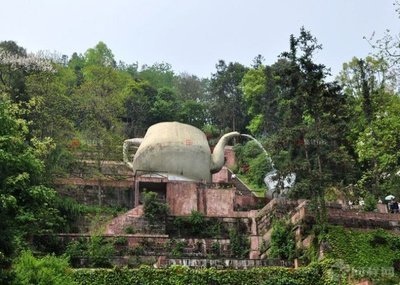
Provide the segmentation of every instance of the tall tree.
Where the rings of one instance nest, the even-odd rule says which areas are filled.
[[[140,79],[148,81],[154,88],[158,89],[163,88],[167,88],[174,89],[174,73],[172,67],[169,63],[156,63],[150,66],[144,65],[141,70],[139,74]]]
[[[229,129],[236,131],[245,132],[248,121],[246,113],[246,107],[242,90],[240,85],[244,75],[247,71],[246,67],[239,63],[232,63],[227,64],[221,59],[216,66],[217,71],[212,76],[210,83],[210,106],[212,118],[212,122],[219,127],[220,130]]]
[[[309,32],[302,28],[299,37],[290,36],[290,50],[282,54],[282,58],[289,63],[277,72],[277,82],[280,90],[278,106],[279,115],[281,119],[280,129],[273,137],[271,145],[273,154],[279,170],[279,176],[284,177],[290,173],[296,173],[296,183],[291,194],[298,197],[311,198],[317,206],[317,217],[324,218],[324,199],[326,189],[330,187],[340,187],[349,183],[351,178],[351,159],[346,150],[346,137],[348,113],[346,98],[337,84],[324,82],[328,72],[324,65],[313,63],[313,54],[321,48],[317,41]]]
[[[75,75],[75,84],[76,86],[80,86],[83,82],[83,73],[82,69],[84,68],[85,64],[85,60],[83,56],[76,53],[73,53],[70,60],[69,60],[67,65],[69,69],[73,70],[73,71]]]
[[[288,64],[288,60],[281,59],[271,66],[265,66],[260,63],[261,59],[257,58],[254,67],[248,71],[243,78],[242,85],[245,100],[248,106],[247,112],[251,120],[247,128],[249,129],[252,134],[265,136],[274,134],[278,129],[280,121],[278,109],[278,101],[280,90],[280,88],[277,84],[278,72]]]
[[[88,49],[85,53],[85,65],[87,66],[94,65],[106,67],[116,67],[116,62],[114,58],[114,56],[111,50],[112,49],[109,49],[105,43],[100,41],[97,45],[93,48]]]
[[[180,101],[177,100],[176,95],[172,89],[166,88],[159,89],[153,105],[150,110],[150,114],[156,124],[157,123],[167,121],[175,121],[179,119],[180,105]]]
[[[359,159],[363,166],[363,174],[358,183],[361,188],[380,196],[385,196],[389,194],[394,194],[399,195],[400,175],[400,154],[399,150],[400,142],[400,100],[399,96],[391,93],[386,93],[381,95],[386,97],[386,102],[378,109],[372,121],[359,135],[357,139],[355,148]]]
[[[0,92],[6,92],[12,101],[17,102],[26,102],[30,99],[25,89],[25,79],[27,75],[32,74],[39,71],[52,72],[54,71],[52,62],[46,58],[39,55],[32,54],[28,54],[24,48],[20,47],[13,41],[0,42]]]
[[[147,81],[132,81],[126,85],[123,91],[124,95],[124,100],[126,128],[125,132],[127,136],[132,138],[137,137],[143,137],[147,129],[150,125],[154,123],[154,118],[151,117],[150,111],[156,100],[157,90]]]
[[[360,162],[359,168],[360,170],[358,189],[362,191],[372,192],[377,195],[381,186],[381,177],[382,173],[379,166],[379,159],[374,156],[366,156],[360,157],[361,152],[359,143],[360,139],[364,144],[366,138],[365,133],[370,133],[372,140],[377,140],[379,131],[375,134],[376,118],[377,116],[381,117],[386,108],[389,107],[392,101],[390,97],[394,95],[395,81],[395,76],[390,70],[388,62],[383,59],[373,56],[369,56],[364,59],[353,58],[350,62],[343,64],[343,69],[338,78],[350,100],[351,107],[351,120],[349,123],[349,145],[352,149],[353,156]]]
[[[43,162],[38,158],[46,153],[52,146],[50,141],[44,143],[36,139],[28,139],[28,125],[20,116],[20,110],[8,101],[0,98],[0,151],[0,274],[0,284],[5,275],[2,271],[8,267],[7,258],[12,256],[17,246],[23,246],[30,243],[34,235],[48,234],[58,227],[61,227],[63,222],[55,205],[56,192],[41,183],[44,167]]]
[[[197,76],[186,73],[182,73],[177,76],[175,76],[174,83],[175,88],[177,96],[180,100],[190,100],[199,101],[203,102],[207,100],[207,90],[208,84],[207,80],[203,79],[199,79]]]

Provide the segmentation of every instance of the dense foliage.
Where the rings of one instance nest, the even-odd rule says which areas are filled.
[[[278,220],[274,222],[272,229],[273,231],[271,235],[270,253],[269,256],[274,258],[278,258],[286,260],[292,260],[295,256],[295,238],[293,230],[291,225],[286,223]]]
[[[111,267],[111,258],[115,253],[114,245],[110,241],[103,238],[99,236],[93,236],[88,239],[83,239],[83,238],[73,241],[69,243],[66,250],[66,254],[70,257],[72,266],[80,266],[80,259],[86,260],[87,266],[92,267]]]
[[[61,228],[63,221],[56,206],[56,191],[43,184],[44,165],[39,157],[46,155],[47,149],[51,148],[51,139],[41,141],[35,138],[29,139],[27,122],[19,118],[17,106],[7,101],[0,101],[0,155],[0,226],[1,230],[0,239],[0,279],[7,275],[1,271],[9,266],[10,258],[17,249],[24,248],[28,246],[35,235],[51,234],[56,230]]]
[[[349,275],[355,278],[367,277],[375,282],[373,284],[397,284],[398,277],[400,270],[400,255],[398,249],[400,242],[399,236],[381,229],[365,232],[367,231],[352,230],[337,226],[330,226],[328,233],[322,238],[325,245],[327,257],[332,258],[335,262],[335,266],[345,275]]]
[[[212,284],[217,285],[232,285],[239,284],[244,285],[249,284],[253,285],[258,284],[262,285],[277,284],[288,285],[313,284],[317,285],[334,284],[332,280],[324,270],[324,266],[319,264],[315,264],[308,267],[301,268],[296,270],[283,268],[263,268],[243,270],[230,270],[202,269],[197,270],[179,266],[175,266],[165,269],[155,269],[148,267],[142,267],[136,270],[122,269],[117,268],[113,270],[78,270],[74,271],[74,280],[79,284],[91,284],[95,285],[110,284],[138,284],[142,285],[147,284],[185,284],[208,285]]]
[[[192,211],[190,216],[186,216],[174,217],[172,223],[168,227],[168,232],[180,237],[186,237],[209,238],[218,238],[227,236],[227,229],[225,229],[222,223],[216,218],[207,218],[200,212],[196,211]]]
[[[163,201],[160,201],[156,192],[148,191],[149,192],[144,192],[144,199],[143,203],[144,217],[148,220],[151,225],[165,221],[166,218],[169,212],[169,208],[167,204]]]
[[[346,263],[355,267],[386,267],[400,269],[400,254],[397,249],[400,244],[400,238],[383,230],[378,230],[367,232],[352,230],[341,227],[331,227],[328,234],[324,237],[331,249],[329,252],[330,257],[343,260]]]
[[[68,258],[64,257],[57,257],[53,255],[49,255],[42,258],[35,258],[30,251],[24,251],[16,261],[15,266],[14,264],[15,279],[13,284],[20,285],[28,285],[32,284],[43,285],[72,285],[76,284],[73,279],[73,273],[69,266]]]

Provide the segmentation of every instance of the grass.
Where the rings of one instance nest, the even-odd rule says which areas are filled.
[[[266,188],[265,187],[261,187],[251,182],[246,176],[241,174],[237,174],[237,178],[238,176],[249,188],[257,197],[264,197],[264,192],[265,194]]]

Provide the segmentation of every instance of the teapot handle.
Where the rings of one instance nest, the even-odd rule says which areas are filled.
[[[143,138],[135,138],[131,139],[128,139],[124,141],[123,146],[123,160],[126,165],[133,170],[133,164],[129,159],[129,146],[132,145],[139,147],[143,140]]]

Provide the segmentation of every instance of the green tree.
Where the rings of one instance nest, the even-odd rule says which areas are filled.
[[[286,59],[281,59],[271,66],[265,66],[260,63],[257,67],[249,70],[245,75],[241,83],[242,89],[244,94],[244,98],[248,106],[247,112],[251,120],[247,128],[253,134],[267,136],[274,134],[279,129],[280,119],[278,109],[278,100],[280,92],[280,87],[278,84],[279,77],[278,73],[280,70],[285,68],[288,63]]]
[[[391,193],[399,193],[398,187],[400,184],[400,154],[398,150],[400,143],[400,136],[399,132],[400,124],[400,100],[398,96],[387,92],[385,96],[388,102],[380,107],[376,112],[372,121],[359,135],[356,142],[356,151],[359,161],[364,165],[364,171],[359,183],[360,187],[376,194],[385,195]]]
[[[270,257],[274,258],[278,258],[286,260],[293,260],[295,253],[295,237],[290,224],[287,224],[283,221],[276,221],[273,223],[272,230],[270,248]]]
[[[338,79],[343,88],[345,93],[351,98],[354,111],[354,115],[356,131],[362,131],[372,120],[375,112],[382,102],[382,93],[386,90],[393,90],[395,85],[395,79],[392,73],[390,72],[388,63],[384,60],[369,56],[364,59],[360,59],[355,57],[349,62],[343,64],[343,68],[339,75]]]
[[[65,71],[59,74],[54,74],[36,73],[31,75],[26,78],[26,90],[31,98],[27,104],[28,110],[26,117],[30,122],[30,134],[40,139],[51,137],[58,143],[62,144],[65,139],[73,136],[74,127],[73,123],[72,99],[70,95],[71,91],[65,81],[68,75]]]
[[[22,47],[18,46],[15,42],[11,41],[4,41],[0,43],[0,92],[7,92],[12,100],[16,102],[26,100],[25,85],[25,79],[26,71],[22,69],[18,68],[12,64],[15,59],[20,58],[26,58],[27,54],[26,50]]]
[[[167,88],[163,88],[159,89],[153,105],[150,110],[151,116],[155,123],[167,121],[175,121],[179,119],[180,105],[180,101],[178,101],[174,92],[172,89]]]
[[[83,68],[84,82],[76,90],[73,95],[74,103],[76,126],[84,140],[95,149],[96,160],[110,159],[120,157],[120,142],[123,141],[123,127],[121,119],[124,114],[124,96],[123,88],[131,79],[113,68],[96,65],[92,65]]]
[[[210,83],[210,107],[213,124],[218,126],[220,130],[224,130],[228,128],[232,130],[241,132],[245,130],[248,120],[245,112],[246,108],[242,90],[240,86],[241,81],[247,70],[248,69],[239,63],[229,63],[228,65],[221,59],[216,66],[217,71],[212,76]]]
[[[205,124],[207,120],[209,117],[207,105],[206,103],[196,101],[192,100],[187,100],[183,102],[182,101],[178,120],[183,123],[189,124],[201,129]]]
[[[114,56],[111,50],[112,49],[109,49],[105,43],[100,41],[97,45],[93,48],[88,49],[85,53],[84,59],[85,61],[85,66],[91,66],[91,65],[107,67],[116,67],[116,62],[114,58]]]
[[[149,82],[154,88],[158,89],[163,88],[167,88],[174,89],[174,73],[172,67],[169,63],[156,63],[150,66],[144,65],[139,73],[139,79],[145,80]]]
[[[128,83],[125,87],[123,91],[124,97],[124,101],[126,128],[125,132],[128,137],[143,137],[148,127],[156,121],[151,115],[150,111],[156,100],[157,94],[157,90],[147,81],[133,81]]]
[[[83,74],[82,69],[84,68],[85,64],[85,59],[83,55],[79,54],[79,56],[76,52],[72,54],[71,58],[68,62],[68,66],[67,64],[69,70],[72,70],[75,76],[75,80],[74,85],[79,86],[83,83],[84,77],[83,79]]]
[[[203,102],[207,100],[207,96],[208,80],[204,79],[199,79],[197,76],[186,73],[182,73],[174,77],[174,88],[179,99],[184,101],[189,100],[193,100],[197,102]]]
[[[352,181],[352,161],[345,146],[347,145],[346,136],[347,132],[348,108],[346,97],[341,91],[340,87],[334,83],[325,83],[327,72],[325,66],[313,62],[313,54],[321,48],[317,41],[309,32],[302,28],[299,37],[290,36],[290,50],[282,54],[282,58],[289,63],[277,71],[280,92],[278,103],[278,109],[281,120],[280,129],[271,139],[270,147],[279,171],[278,177],[284,177],[291,173],[296,173],[296,183],[292,191],[292,195],[312,199],[319,218],[324,219],[324,194],[327,187],[346,185]]]
[[[41,184],[41,178],[43,174],[44,164],[38,157],[49,148],[49,144],[45,144],[36,139],[28,140],[27,136],[28,132],[28,127],[26,122],[20,118],[18,108],[14,105],[7,101],[0,99],[0,140],[0,227],[1,231],[0,240],[0,257],[6,258],[12,256],[16,248],[22,246],[32,241],[33,235],[50,234],[56,229],[62,227],[63,221],[60,217],[55,205],[56,191]],[[0,262],[2,268],[7,267],[7,263]]]

